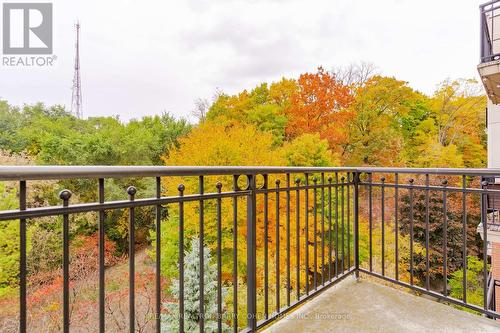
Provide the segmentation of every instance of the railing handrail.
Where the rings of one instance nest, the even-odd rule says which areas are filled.
[[[485,7],[492,5],[498,2],[500,2],[500,0],[494,0],[490,1],[486,3],[480,4],[479,6],[481,10],[484,10]],[[486,11],[488,11],[487,9]]]
[[[290,173],[327,172],[355,172],[357,168],[347,167],[341,167],[337,168],[329,167],[290,167],[268,166],[261,167],[257,166],[0,166],[0,181],[11,180],[32,180],[55,179],[82,178],[103,178],[145,177],[172,176],[190,176],[213,175],[229,175],[252,174],[266,173],[267,174]]]
[[[412,168],[390,167],[307,167],[251,166],[0,166],[0,181],[38,180],[78,178],[113,178],[136,177],[180,176],[221,175],[251,174],[306,173],[333,172],[386,173],[417,174],[476,175],[500,176],[500,168]]]
[[[494,60],[498,60],[497,58],[500,54],[498,53],[493,53],[493,45],[492,40],[494,36],[492,36],[493,32],[490,33],[488,25],[486,21],[486,14],[492,12],[491,23],[493,29],[493,22],[494,12],[500,8],[499,4],[500,0],[494,0],[483,4],[479,5],[480,15],[480,63],[489,62]]]

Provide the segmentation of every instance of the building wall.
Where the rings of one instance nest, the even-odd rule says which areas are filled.
[[[500,243],[496,242],[492,242],[492,254],[491,258],[492,270],[493,278],[499,280],[500,280]],[[500,313],[500,287],[497,287],[495,291],[496,297],[495,296],[496,311]]]
[[[495,105],[488,99],[488,114],[487,119],[488,149],[488,168],[500,168],[500,105]]]

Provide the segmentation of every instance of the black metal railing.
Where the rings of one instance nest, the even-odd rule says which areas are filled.
[[[493,278],[493,273],[494,272],[490,271],[487,281],[488,290],[487,291],[487,306],[489,310],[495,311],[496,309],[496,290],[497,285],[500,281]]]
[[[494,0],[480,5],[480,59],[481,63],[500,59],[500,53],[494,51],[494,44],[500,37],[495,32],[496,17],[499,15],[499,11],[500,7],[499,0]]]
[[[234,332],[254,332],[349,275],[367,274],[435,297],[456,305],[465,307],[494,318],[500,316],[490,305],[488,275],[489,270],[488,247],[488,197],[499,194],[500,190],[489,187],[488,180],[500,176],[499,169],[330,168],[275,167],[0,167],[0,182],[18,182],[19,209],[0,211],[0,223],[19,223],[19,332],[29,331],[27,313],[27,225],[30,220],[48,216],[62,216],[63,240],[62,330],[68,333],[72,324],[70,306],[70,231],[71,215],[95,211],[98,215],[98,278],[97,319],[100,333],[106,330],[105,217],[114,210],[128,210],[129,311],[128,316],[128,331],[136,332],[136,280],[135,246],[136,210],[145,207],[154,207],[155,253],[154,311],[156,332],[160,332],[162,324],[161,230],[164,223],[178,223],[178,306],[179,332],[185,330],[185,260],[186,224],[191,216],[186,215],[187,206],[196,204],[197,234],[199,238],[199,328],[202,333],[208,320],[215,320],[219,332],[228,324]],[[65,189],[60,192],[61,205],[30,207],[27,197],[32,181],[73,179],[96,180],[97,202],[71,203],[71,191]],[[215,249],[217,269],[217,317],[206,318],[204,257],[205,244]],[[479,287],[483,296],[483,304],[476,304],[468,299],[467,260],[469,254],[482,259]],[[112,178],[127,178],[131,183],[124,194],[129,198],[112,201],[106,200],[105,183]],[[156,190],[154,197],[142,197],[132,182],[140,178],[152,178]],[[460,294],[451,294],[448,280],[451,273],[462,271]],[[210,218],[215,221],[216,238],[208,240],[205,228]],[[163,212],[167,209],[176,210],[179,219],[165,222]],[[483,240],[470,233],[471,225],[477,222]],[[225,306],[224,288],[232,288],[232,299]],[[223,239],[223,230],[230,230],[231,239]],[[223,187],[230,179],[233,185],[229,190]],[[214,214],[206,208],[210,205],[215,207]],[[244,257],[238,256],[242,248],[246,250]],[[228,268],[229,279],[222,276]],[[242,219],[241,205],[246,205]],[[168,188],[167,184],[176,184],[175,188]]]

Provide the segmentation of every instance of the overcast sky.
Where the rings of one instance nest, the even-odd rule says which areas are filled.
[[[150,1],[54,0],[54,53],[58,57],[53,67],[29,68],[0,66],[0,98],[16,105],[41,101],[48,105],[57,104],[70,105],[74,55],[74,23],[78,18],[81,23],[81,65],[84,116],[118,115],[125,120],[167,111],[177,116],[190,117],[194,98],[210,98],[217,87],[226,93],[235,93],[245,88],[250,89],[260,82],[278,80],[282,77],[295,78],[301,73],[314,70],[320,65],[327,69],[360,61],[371,62],[377,66],[380,73],[408,81],[411,86],[425,93],[432,93],[439,82],[446,78],[478,77],[476,69],[479,57],[479,19],[478,0],[349,0],[306,1],[302,0],[162,0]]]

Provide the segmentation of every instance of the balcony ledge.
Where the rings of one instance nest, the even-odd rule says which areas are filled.
[[[323,292],[300,308],[264,330],[265,333],[336,332],[441,332],[500,332],[500,323],[471,313],[465,312],[444,304],[363,279],[358,281],[350,277],[331,288]]]
[[[500,104],[500,60],[495,60],[485,63],[481,63],[477,68],[482,81],[488,96],[494,104]]]

